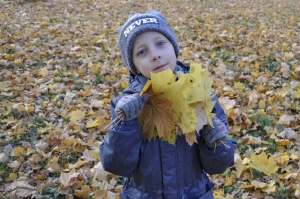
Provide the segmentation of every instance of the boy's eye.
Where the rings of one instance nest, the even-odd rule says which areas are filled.
[[[165,44],[167,42],[163,41],[159,41],[158,43],[157,41],[157,46],[161,46]]]
[[[140,55],[141,55],[145,54],[147,51],[144,49],[137,52],[138,57]]]

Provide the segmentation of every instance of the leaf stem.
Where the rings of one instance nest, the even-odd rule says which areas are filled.
[[[125,116],[125,113],[124,112],[120,112],[122,113],[118,114],[118,117],[117,117],[112,121],[105,127],[104,126],[104,130],[105,130],[110,126],[116,122],[117,123],[110,128],[113,128],[123,120]]]
[[[226,145],[226,141],[225,143],[222,139],[219,139],[221,142],[225,147],[230,148],[230,146]],[[216,147],[216,141],[215,141],[214,154],[216,150],[217,145]]]

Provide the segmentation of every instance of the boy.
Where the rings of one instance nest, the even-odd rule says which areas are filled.
[[[111,107],[112,119],[116,118],[119,112],[124,112],[125,116],[123,120],[108,131],[104,141],[100,144],[100,152],[103,168],[109,172],[125,177],[125,181],[122,193],[121,198],[126,199],[139,199],[143,198],[152,199],[180,199],[178,198],[198,199],[202,198],[208,199],[213,198],[212,190],[213,186],[206,174],[215,174],[224,172],[228,167],[233,165],[236,143],[227,137],[227,124],[226,115],[215,97],[216,102],[214,109],[216,116],[213,120],[214,128],[206,124],[201,131],[197,133],[197,138],[198,144],[188,145],[184,135],[178,135],[174,145],[168,143],[158,138],[149,141],[142,138],[142,129],[137,118],[148,98],[147,94],[141,97],[139,94],[150,76],[150,72],[156,73],[170,68],[173,72],[180,71],[187,73],[190,69],[180,62],[176,60],[179,54],[179,50],[177,40],[172,30],[167,23],[163,15],[156,11],[149,11],[143,14],[136,14],[130,17],[127,21],[121,28],[119,32],[119,48],[121,52],[123,60],[130,70],[130,85],[124,90],[122,95],[117,97],[111,101]],[[222,143],[226,142],[227,147]]]

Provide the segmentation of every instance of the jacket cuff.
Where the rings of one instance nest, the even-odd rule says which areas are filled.
[[[215,156],[219,154],[220,154],[225,151],[227,147],[232,147],[231,141],[227,138],[225,143],[220,145],[216,147],[211,148],[206,145],[204,140],[202,139],[201,138],[201,143],[199,145],[200,149],[205,155],[210,156]],[[225,145],[226,143],[226,147]]]
[[[122,121],[113,128],[118,131],[121,130],[132,130],[134,128],[139,127],[139,123],[137,118],[129,121]],[[112,125],[114,125],[113,123]]]

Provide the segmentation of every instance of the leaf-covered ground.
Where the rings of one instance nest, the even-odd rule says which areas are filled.
[[[110,122],[109,101],[127,86],[127,69],[122,66],[120,54],[117,48],[118,27],[124,23],[129,14],[154,9],[163,13],[174,30],[178,38],[181,51],[180,60],[188,64],[192,61],[203,64],[210,72],[214,78],[214,89],[226,111],[230,125],[229,135],[239,143],[235,158],[235,167],[228,169],[224,174],[211,176],[211,180],[216,183],[215,198],[300,198],[299,130],[300,72],[300,9],[298,0],[223,0],[180,0],[119,1],[105,0],[0,0],[0,181],[0,198],[118,198],[123,179],[105,172],[101,166],[98,149],[99,144],[105,135],[104,127]]]

